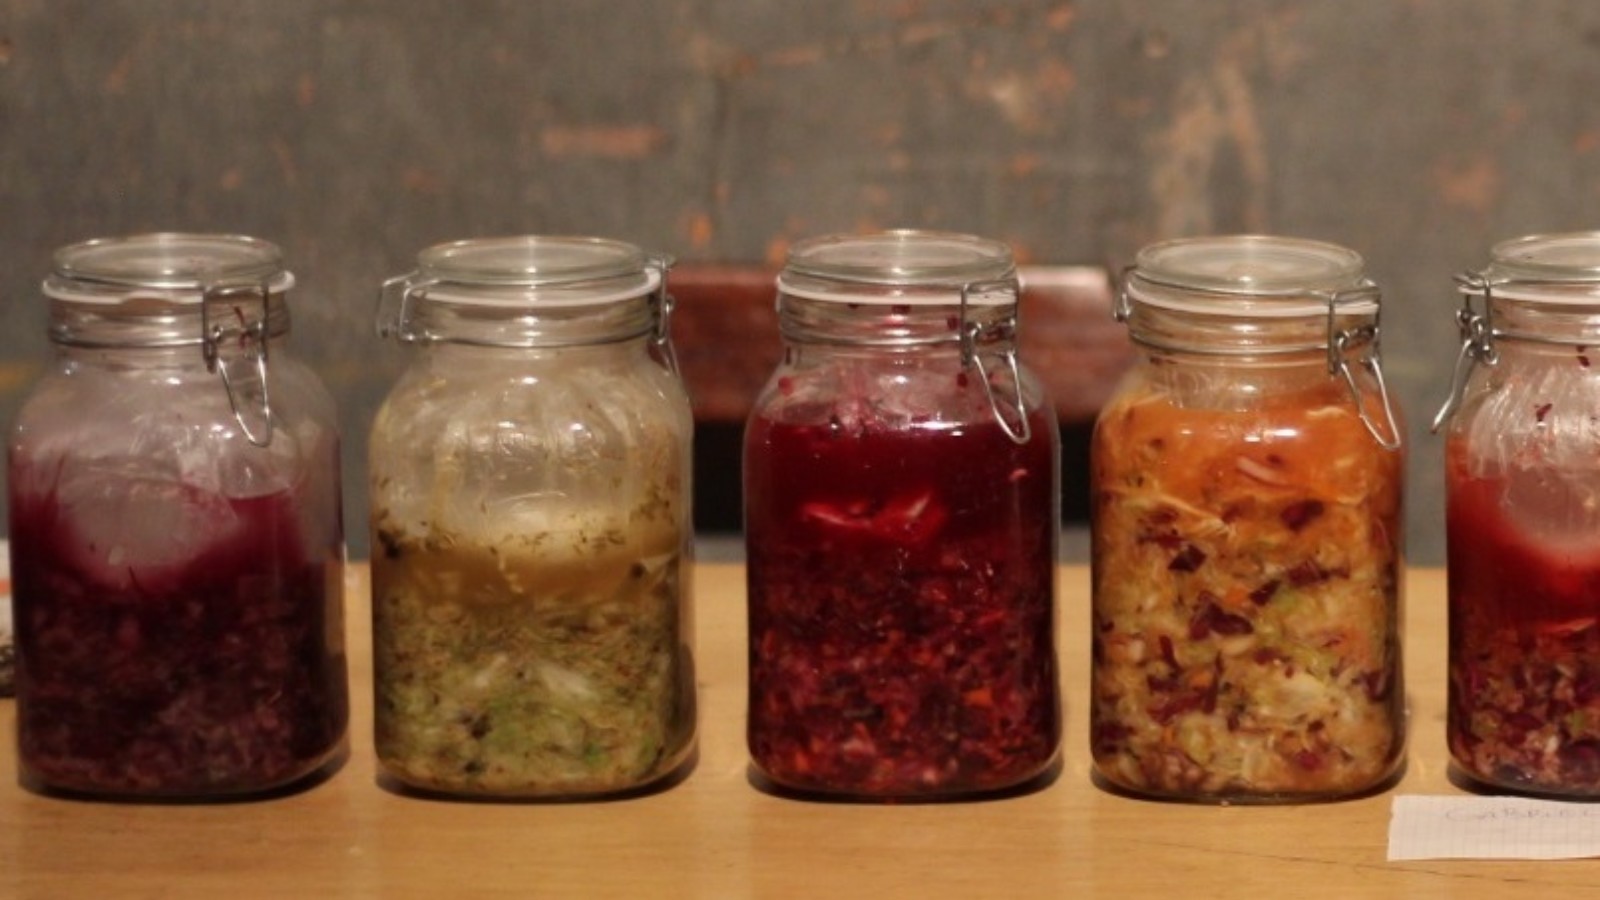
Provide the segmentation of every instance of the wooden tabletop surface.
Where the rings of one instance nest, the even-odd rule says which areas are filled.
[[[353,567],[348,611],[354,712],[348,761],[326,782],[287,797],[243,803],[190,806],[93,803],[37,796],[15,784],[14,700],[0,701],[0,898],[204,897],[208,898],[546,896],[707,897],[947,897],[1048,896],[1211,897],[1560,897],[1600,893],[1600,861],[1550,862],[1440,861],[1390,864],[1384,858],[1393,793],[1460,794],[1449,779],[1444,741],[1444,577],[1437,569],[1410,572],[1407,640],[1411,735],[1408,772],[1393,792],[1341,803],[1275,807],[1212,807],[1131,800],[1103,792],[1090,781],[1086,747],[1088,570],[1076,565],[1061,569],[1062,650],[1068,707],[1064,765],[1055,781],[1028,795],[980,802],[890,806],[808,802],[771,796],[751,786],[743,740],[745,612],[742,567],[701,565],[696,581],[702,712],[699,760],[682,782],[649,796],[599,803],[489,804],[428,800],[391,793],[377,784],[372,753],[367,590],[364,567]]]

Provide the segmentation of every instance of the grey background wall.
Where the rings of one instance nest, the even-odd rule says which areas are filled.
[[[1209,232],[1270,231],[1336,241],[1363,252],[1388,294],[1384,336],[1388,371],[1411,420],[1411,555],[1424,563],[1443,560],[1439,441],[1426,433],[1456,350],[1449,275],[1481,261],[1494,240],[1537,231],[1600,227],[1600,5],[1576,0],[1396,0],[1392,2],[811,0],[531,0],[0,0],[0,414],[8,418],[48,353],[38,284],[57,245],[96,236],[155,229],[241,231],[280,242],[300,280],[293,345],[328,380],[344,407],[352,551],[365,553],[364,431],[403,354],[371,337],[375,286],[433,241],[512,232],[594,233],[628,239],[696,260],[774,261],[790,240],[817,232],[891,226],[947,227],[1007,239],[1025,262],[1123,265],[1148,240]]]

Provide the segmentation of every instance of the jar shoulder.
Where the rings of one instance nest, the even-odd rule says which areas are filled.
[[[1449,420],[1446,435],[1449,444],[1469,454],[1474,467],[1543,466],[1593,470],[1596,450],[1600,450],[1600,369],[1593,368],[1582,348],[1561,348],[1531,353],[1502,353],[1494,365],[1479,365],[1464,390],[1462,401]],[[1600,353],[1593,362],[1600,364]]]
[[[145,364],[116,360],[69,358],[54,361],[29,388],[13,422],[12,435],[46,436],[59,432],[73,433],[87,446],[113,447],[132,442],[150,442],[165,434],[208,432],[213,440],[226,441],[233,437],[235,418],[227,387],[217,373],[207,370],[196,349],[193,359],[168,360]],[[336,400],[317,374],[302,362],[286,354],[277,354],[267,366],[267,393],[274,416],[285,430],[334,433],[337,429]]]

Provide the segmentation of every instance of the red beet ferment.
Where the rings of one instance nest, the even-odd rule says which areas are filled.
[[[1590,363],[1600,340],[1600,232],[1525,237],[1496,245],[1488,268],[1458,277],[1465,303],[1458,316],[1464,340],[1455,394],[1440,421],[1448,424],[1446,450],[1449,628],[1448,746],[1460,773],[1487,788],[1592,799],[1600,796],[1600,426],[1600,369]]]
[[[162,234],[80,244],[58,252],[55,272],[46,283],[56,357],[20,412],[9,439],[9,507],[17,650],[17,732],[22,780],[34,788],[98,797],[204,799],[255,794],[295,784],[331,762],[345,737],[347,704],[342,612],[343,556],[336,429],[332,402],[313,374],[278,346],[289,325],[284,295],[293,283],[274,246],[248,238]]]
[[[1024,786],[1049,768],[1058,751],[1061,726],[1054,621],[1058,462],[1055,421],[1037,383],[1015,359],[1016,286],[1009,251],[1001,244],[959,235],[895,232],[858,238],[820,238],[796,246],[778,284],[786,357],[760,398],[746,435],[745,463],[750,639],[749,749],[758,770],[780,790],[863,799],[938,799]]]

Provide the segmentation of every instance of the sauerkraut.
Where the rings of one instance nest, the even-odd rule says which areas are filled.
[[[373,571],[378,755],[388,771],[410,786],[454,793],[548,795],[606,792],[635,787],[669,771],[683,755],[694,730],[693,687],[689,648],[681,646],[681,557],[676,534],[663,533],[650,540],[615,529],[557,532],[491,542],[467,541],[440,534],[409,534],[380,517]]]
[[[1092,751],[1099,774],[1114,785],[1140,794],[1211,800],[1292,799],[1346,795],[1376,786],[1397,770],[1404,743],[1400,637],[1401,453],[1380,448],[1337,383],[1277,392],[1224,408],[1180,403],[1161,385],[1139,381],[1103,410],[1093,441],[1093,646]]]
[[[386,774],[413,788],[465,796],[580,798],[640,789],[673,775],[693,749],[695,717],[691,627],[690,410],[679,386],[638,341],[545,351],[446,344],[433,347],[396,385],[375,419],[370,447],[375,718],[378,758]]]

